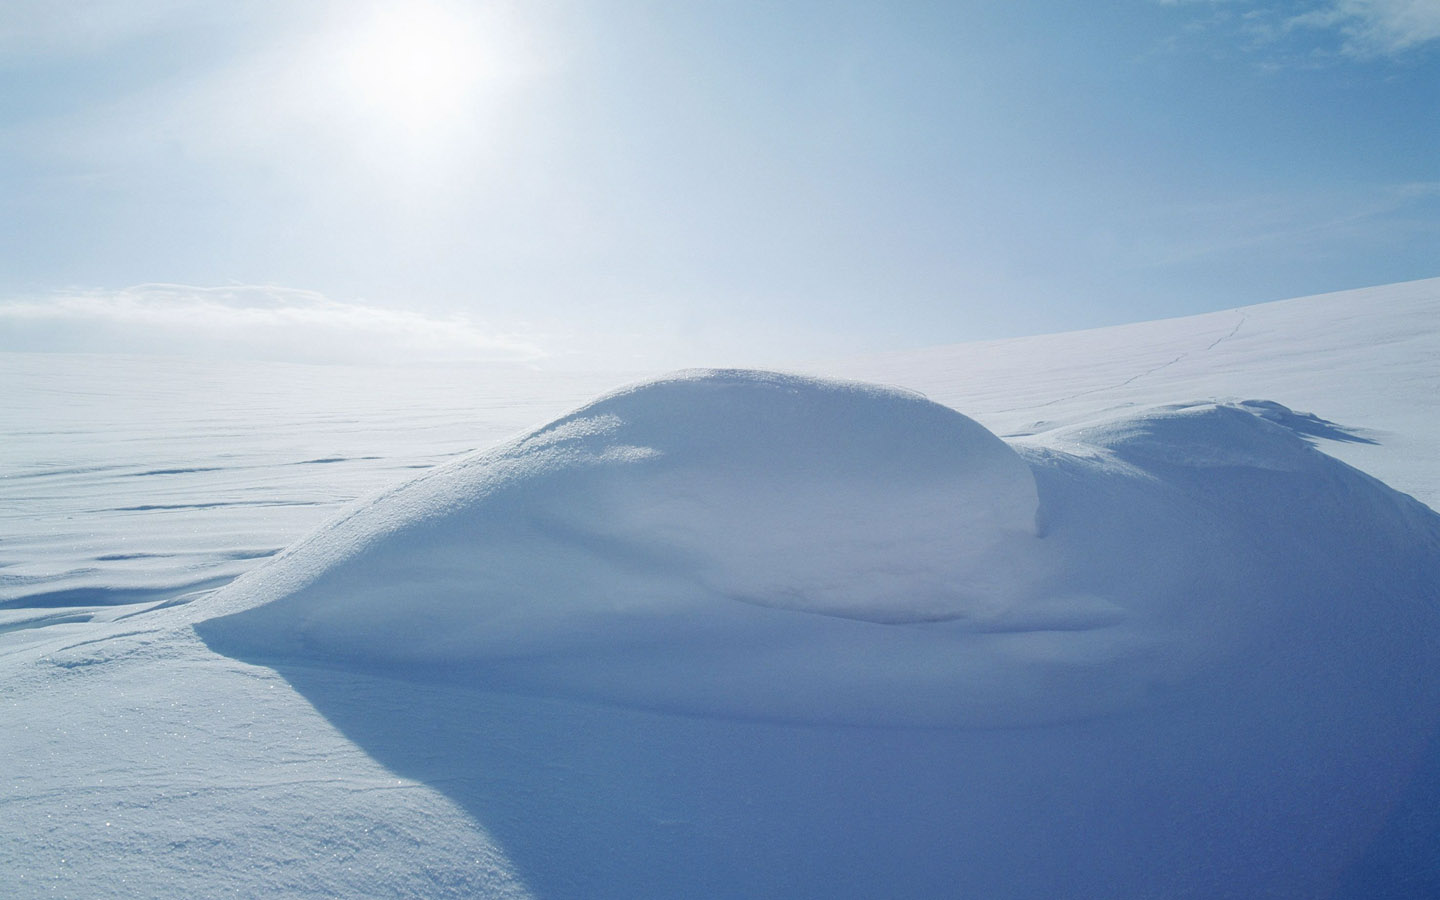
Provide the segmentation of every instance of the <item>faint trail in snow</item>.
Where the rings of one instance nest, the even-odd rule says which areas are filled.
[[[1126,387],[1139,380],[1171,367],[1192,355],[1192,351],[1184,351],[1172,359],[1131,376],[1117,384],[1089,389],[1041,403],[1029,408],[1034,409],[1043,408],[1094,394]],[[1246,322],[1247,316],[1241,311],[1239,320],[1229,332],[1217,338],[1200,352],[1208,352],[1234,337]]]
[[[1205,348],[1205,352],[1212,350],[1220,344],[1227,341],[1236,336],[1247,320],[1247,314],[1242,311],[1239,320],[1235,325],[1230,332],[1218,338]]]

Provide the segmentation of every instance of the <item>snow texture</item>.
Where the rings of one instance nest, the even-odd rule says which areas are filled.
[[[597,388],[598,379],[376,372],[0,354],[0,464],[0,730],[8,771],[0,786],[0,868],[14,897],[634,897],[1361,898],[1440,895],[1440,670],[1440,516],[1424,504],[1440,497],[1440,279],[1140,325],[836,363],[818,370],[921,388],[930,394],[767,372],[697,371],[640,383],[561,416]],[[422,468],[420,477],[357,502],[288,550],[277,549],[352,498]]]
[[[200,625],[201,636],[222,652],[262,661],[306,662],[698,714],[848,724],[1015,725],[1083,717],[1214,685],[1237,674],[1224,666],[1281,624],[1315,644],[1285,651],[1353,654],[1356,668],[1377,653],[1405,671],[1423,672],[1423,658],[1391,647],[1393,616],[1430,627],[1433,586],[1440,583],[1440,531],[1430,510],[1320,453],[1271,418],[1284,408],[1204,404],[1165,408],[1055,435],[1027,451],[1045,492],[1019,454],[969,419],[911,394],[758,372],[690,372],[616,393],[497,450],[441,468],[362,507],[212,600],[214,607],[253,607]],[[1352,596],[1379,581],[1402,583],[1377,629],[1353,621]]]

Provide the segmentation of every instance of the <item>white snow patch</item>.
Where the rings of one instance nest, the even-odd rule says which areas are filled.
[[[218,650],[255,661],[316,663],[498,690],[584,698],[688,713],[805,722],[995,726],[1082,718],[1175,699],[1239,677],[1249,647],[1281,622],[1317,627],[1347,613],[1336,587],[1380,577],[1379,560],[1403,558],[1420,579],[1440,572],[1434,516],[1420,505],[1317,451],[1295,434],[1242,406],[1174,405],[1052,434],[1016,451],[965,416],[903,391],[764,373],[701,370],[640,385],[606,397],[500,449],[460,461],[377,498],[213,598],[199,631]],[[1347,654],[1376,652],[1362,629],[1347,636]],[[1364,509],[1363,522],[1329,521],[1342,508]],[[1414,586],[1390,602],[1422,609]]]
[[[701,506],[649,503],[677,488],[662,477],[684,442],[659,419],[648,439],[619,412],[580,417],[386,494],[278,558],[266,558],[358,495],[554,418],[610,384],[608,379],[535,377],[497,368],[410,372],[65,355],[0,355],[0,742],[8,752],[0,797],[0,866],[7,896],[584,897],[764,896],[1314,898],[1440,895],[1432,848],[1440,817],[1438,517],[1375,479],[1440,508],[1440,279],[1098,331],[938,349],[826,370],[921,389],[1007,438],[1032,475],[1042,529],[1014,528],[965,565],[917,553],[918,570],[954,571],[965,591],[930,598],[964,617],[923,622],[926,603],[895,603],[820,578],[806,555],[738,562],[748,520]],[[737,468],[690,460],[705,497],[756,507],[793,547],[831,554],[821,535],[850,539],[843,515],[804,516],[745,477],[768,471],[764,454]],[[905,534],[901,483],[836,469],[832,481],[878,522]],[[740,597],[794,582],[810,589],[783,609]],[[227,615],[199,626],[217,645],[274,667],[220,657],[194,638],[189,622]],[[688,511],[720,539],[684,554]],[[816,451],[844,458],[853,444],[839,421]],[[829,479],[799,465],[777,493]],[[204,598],[203,585],[248,570],[248,579]],[[826,727],[820,723],[1036,727]],[[1001,520],[1032,506],[1000,503]]]

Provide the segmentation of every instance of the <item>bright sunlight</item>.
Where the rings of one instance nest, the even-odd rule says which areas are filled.
[[[523,43],[511,20],[493,9],[484,15],[438,1],[384,4],[354,24],[328,36],[318,57],[323,61],[324,78],[344,119],[359,132],[356,137],[365,143],[390,145],[427,156],[445,150],[443,145],[485,123],[486,116],[525,70]]]
[[[464,21],[435,6],[416,5],[383,10],[353,34],[343,47],[339,73],[354,102],[377,118],[413,129],[426,129],[465,112],[466,103],[482,85],[486,71],[485,50],[479,34]]]

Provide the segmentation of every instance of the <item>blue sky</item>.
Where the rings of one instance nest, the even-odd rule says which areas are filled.
[[[1127,0],[1123,2],[750,2],[746,0],[349,3],[191,0],[11,0],[0,23],[0,349],[196,350],[291,358],[395,358],[430,355],[574,364],[756,364],[1098,326],[1440,274],[1440,0]]]

